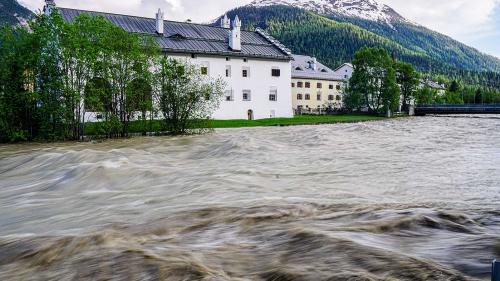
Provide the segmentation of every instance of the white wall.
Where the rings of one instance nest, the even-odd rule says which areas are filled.
[[[226,101],[224,96],[218,110],[214,113],[213,118],[222,120],[237,119],[248,119],[248,110],[252,110],[254,119],[263,119],[273,117],[293,117],[291,87],[291,63],[286,61],[277,61],[252,58],[248,58],[246,63],[242,57],[230,57],[230,61],[226,61],[226,57],[206,56],[198,55],[193,59],[191,55],[173,54],[169,56],[196,65],[208,66],[208,75],[215,78],[221,77],[227,82],[227,90],[233,90],[233,101]],[[277,89],[277,101],[269,101],[269,94],[272,89]],[[251,101],[243,101],[243,90],[251,90]],[[273,77],[271,74],[273,68],[280,68],[280,77]],[[241,75],[244,67],[249,69],[249,77],[245,78]],[[226,78],[226,66],[231,66],[231,77]]]
[[[335,74],[340,76],[345,79],[349,79],[351,78],[353,73],[353,69],[351,66],[344,64],[344,65],[339,68],[339,69],[335,71]]]

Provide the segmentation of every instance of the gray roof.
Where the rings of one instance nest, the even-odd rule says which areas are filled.
[[[446,90],[446,88],[445,86],[431,80],[421,80],[420,83],[424,85],[426,85],[431,88],[434,89],[442,90]]]
[[[331,69],[317,61],[316,64],[316,69],[311,68],[311,64],[314,58],[309,56],[299,55],[293,55],[292,68],[292,78],[313,79],[324,80],[337,81],[344,80],[342,76],[338,75]]]
[[[241,31],[242,48],[240,52],[231,50],[228,43],[229,29],[206,25],[183,22],[168,21],[164,21],[164,34],[160,35],[156,33],[156,19],[133,16],[81,10],[66,8],[58,8],[64,20],[71,22],[74,18],[83,13],[95,16],[101,16],[118,26],[129,32],[145,34],[155,36],[158,44],[165,52],[180,53],[198,53],[231,56],[253,57],[283,60],[290,60],[291,58],[279,44],[268,39],[258,32],[245,31]]]
[[[343,63],[343,64],[337,67],[334,71],[336,72],[340,69],[345,66],[347,66],[351,68],[353,68],[353,65],[350,63]]]

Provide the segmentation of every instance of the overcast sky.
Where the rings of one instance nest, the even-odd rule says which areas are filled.
[[[378,0],[382,2],[388,4],[405,17],[413,21],[445,34],[487,53],[500,57],[500,0]],[[208,22],[228,10],[251,2],[251,0],[55,0],[58,6],[136,15],[154,17],[156,10],[160,7],[164,10],[166,18],[174,20],[182,20],[191,19],[196,22]],[[18,0],[23,4],[33,10],[41,9],[44,0]]]

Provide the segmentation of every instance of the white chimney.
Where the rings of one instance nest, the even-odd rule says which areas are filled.
[[[232,28],[230,32],[229,43],[229,47],[234,51],[241,51],[241,22],[238,17],[239,16],[236,16],[233,22],[233,24]]]
[[[310,63],[310,68],[315,71],[317,70],[317,59],[314,57],[313,57],[311,62]]]
[[[156,14],[156,32],[161,35],[165,34],[164,33],[164,13],[160,10],[162,9],[158,9],[158,11]]]
[[[48,16],[50,16],[51,15],[53,10],[56,8],[56,4],[55,4],[54,0],[45,0],[45,5],[43,9],[44,14]]]
[[[223,18],[221,20],[221,27],[224,28],[229,29],[230,27],[230,21],[226,13]]]

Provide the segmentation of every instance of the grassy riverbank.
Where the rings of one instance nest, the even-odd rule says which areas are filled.
[[[204,123],[204,127],[213,128],[229,128],[252,127],[279,126],[312,125],[357,122],[381,120],[385,118],[377,116],[360,114],[345,114],[343,115],[304,115],[291,118],[275,118],[256,120],[209,120],[208,123]],[[157,132],[162,131],[162,123],[158,119],[153,121],[146,121],[146,123],[139,121],[134,121],[129,123],[129,133],[134,134],[141,133],[146,130],[152,132]],[[86,123],[85,135],[92,136],[99,135],[99,123]]]
[[[385,119],[382,117],[369,115],[351,114],[347,114],[343,115],[303,115],[292,118],[278,118],[255,120],[214,120],[210,121],[211,128],[226,128],[249,127],[278,126],[310,125],[339,123],[348,122],[358,122],[380,120]]]

